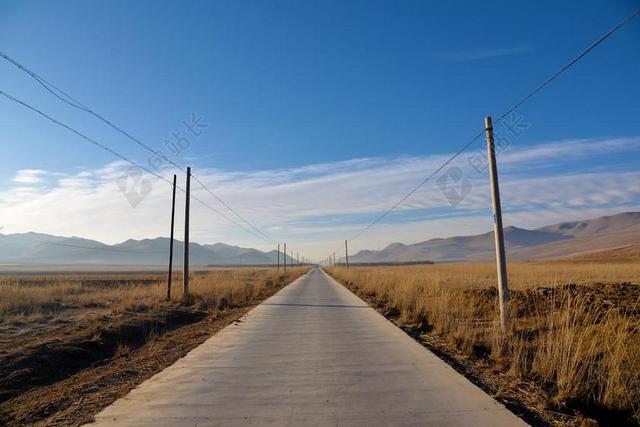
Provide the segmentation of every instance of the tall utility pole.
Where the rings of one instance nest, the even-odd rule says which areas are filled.
[[[172,274],[173,247],[174,239],[175,205],[176,183],[177,178],[175,174],[173,175],[172,198],[171,217],[170,236],[169,259],[168,277],[167,288],[167,300],[170,300],[171,296]]]
[[[279,274],[280,268],[280,243],[278,243],[277,250],[277,270]]]
[[[492,118],[488,115],[485,119],[485,127],[489,167],[491,190],[494,218],[494,231],[498,281],[498,288],[500,312],[500,321],[502,329],[505,330],[509,327],[509,298],[508,281],[503,229],[497,167],[496,161],[492,122]]]
[[[348,249],[348,243],[346,239],[345,240],[345,251],[346,267],[348,270],[349,266]]]
[[[190,198],[190,190],[191,168],[187,167],[185,206],[185,218],[184,225],[185,229],[184,233],[184,248],[183,271],[183,298],[186,300],[189,294],[189,224]]]
[[[286,263],[287,252],[286,243],[284,243],[284,256],[283,260],[284,272],[285,274],[286,272],[287,261]]]

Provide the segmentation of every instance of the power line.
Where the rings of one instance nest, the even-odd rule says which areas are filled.
[[[457,151],[456,153],[447,160],[416,186],[408,193],[399,200],[382,214],[377,217],[364,228],[349,239],[350,241],[354,240],[364,233],[394,210],[412,195],[445,167],[449,164],[482,136],[484,131],[482,131],[474,137]]]
[[[63,123],[33,106],[15,97],[0,89],[0,95],[4,96],[8,99],[23,106],[24,107],[38,114],[56,124],[66,129],[80,137],[86,141],[133,165],[140,168],[172,185],[172,182],[171,182],[160,175],[126,157],[118,152],[91,138],[78,131],[70,126]]]
[[[87,109],[86,107],[74,99],[63,91],[36,74],[36,73],[19,63],[19,62],[0,51],[0,56],[31,76],[33,78],[48,91],[56,97],[66,103],[76,108],[82,109],[86,111]],[[60,94],[72,100],[73,102],[63,98]]]
[[[553,81],[577,63],[598,46],[633,19],[640,14],[640,8],[627,16],[612,28],[604,34],[565,65],[545,80],[494,120],[495,125],[528,101]],[[411,196],[444,168],[473,144],[485,133],[483,129],[464,145],[433,172],[387,210],[378,216],[370,223],[348,240],[354,240],[360,236],[385,217]]]
[[[271,244],[275,241],[268,240],[264,237],[256,233],[242,224],[234,220],[225,214],[216,209],[201,199],[191,193],[191,198],[197,201],[204,206],[230,222],[241,228],[247,232],[258,238]],[[185,190],[178,186],[177,186],[181,191],[185,192]]]
[[[94,111],[48,81],[6,54],[0,51],[0,56],[14,65],[29,75],[34,79],[48,91],[66,104],[92,115],[102,121],[146,150],[160,157],[164,160],[170,163],[175,167],[184,171],[185,168],[175,163],[162,153],[155,150],[140,140],[136,138],[104,117]]]
[[[60,121],[45,113],[41,110],[15,97],[0,89],[0,94],[12,101],[19,104],[58,125],[72,132],[86,141],[104,150],[126,162],[127,162],[168,183],[169,185],[173,185],[173,182],[165,178],[159,174],[140,164],[134,161],[105,145],[89,137],[72,127]],[[215,213],[260,239],[265,240],[265,238],[244,226],[208,204],[196,196],[191,195],[192,198]],[[175,186],[183,192],[186,192],[181,186]],[[267,240],[268,244],[272,242]]]
[[[211,195],[233,213],[237,217],[241,220],[245,222],[248,226],[252,228],[257,232],[273,243],[277,244],[278,242],[272,239],[269,235],[265,233],[255,226],[250,222],[243,217],[234,209],[230,206],[223,200],[213,192],[201,181],[197,177],[192,174],[192,178],[207,192]]]
[[[588,47],[578,54],[577,56],[535,88],[508,110],[498,117],[494,122],[495,123],[503,119],[529,100],[554,80],[577,63],[584,57],[601,44],[607,39],[627,24],[634,18],[640,14],[640,8],[638,8],[605,33]]]
[[[85,112],[93,116],[106,124],[118,132],[131,140],[144,149],[150,152],[184,172],[186,171],[185,167],[168,158],[164,153],[155,150],[114,123],[82,103],[61,89],[49,82],[47,80],[5,53],[0,50],[0,56],[30,76],[57,98],[63,102],[75,108]],[[238,218],[271,242],[276,243],[272,238],[262,231],[241,215],[227,203],[204,184],[195,175],[191,176],[211,195]]]

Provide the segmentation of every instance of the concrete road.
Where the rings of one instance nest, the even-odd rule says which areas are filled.
[[[99,414],[95,420],[101,425],[162,426],[243,426],[247,425],[300,426],[517,426],[526,424],[416,342],[357,297],[319,269],[314,269],[254,309],[239,321],[216,334],[173,365],[151,378]]]

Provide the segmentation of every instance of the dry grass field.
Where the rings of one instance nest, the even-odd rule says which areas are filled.
[[[305,272],[306,268],[290,268],[285,276],[270,268],[240,268],[195,272],[190,279],[190,298],[186,303],[182,301],[182,283],[179,277],[175,277],[171,301],[166,301],[166,276],[147,273],[108,274],[90,273],[62,275],[26,275],[0,276],[0,421],[0,425],[51,424],[74,425],[89,421],[92,415],[148,377],[174,362],[218,330],[238,318],[252,307]]]
[[[423,342],[440,350],[463,368],[465,364],[473,365],[466,373],[482,382],[498,397],[505,395],[503,401],[520,400],[523,407],[531,407],[543,424],[549,423],[620,425],[640,423],[640,263],[635,256],[625,258],[618,253],[614,262],[608,262],[602,255],[548,262],[513,263],[509,265],[512,323],[508,333],[502,333],[498,326],[496,271],[495,264],[445,264],[393,267],[336,267],[329,270],[330,274],[371,303]],[[554,416],[559,412],[568,416]]]

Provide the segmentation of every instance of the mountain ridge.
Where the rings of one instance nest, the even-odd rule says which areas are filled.
[[[540,259],[566,256],[590,250],[607,249],[625,245],[640,243],[640,212],[623,212],[618,214],[577,221],[562,222],[529,230],[524,228],[509,226],[504,228],[505,242],[508,258],[514,260]],[[435,238],[413,244],[391,243],[381,250],[362,250],[349,257],[351,263],[418,262],[422,261],[443,262],[468,261],[487,261],[495,258],[493,231],[480,234],[465,236],[453,236],[445,238]]]
[[[164,265],[168,262],[169,246],[169,238],[165,237],[139,239],[128,239],[122,242],[110,245],[98,241],[75,236],[65,237],[43,233],[27,232],[26,233],[0,234],[0,263],[6,264],[97,265],[130,265],[134,266],[147,265]],[[191,265],[271,265],[277,263],[277,250],[265,252],[252,248],[243,248],[222,243],[202,244],[190,241],[189,248]],[[179,240],[174,240],[173,262],[177,265],[181,264],[185,245]],[[287,262],[291,263],[293,259],[287,255]],[[281,263],[284,257],[281,252]]]

